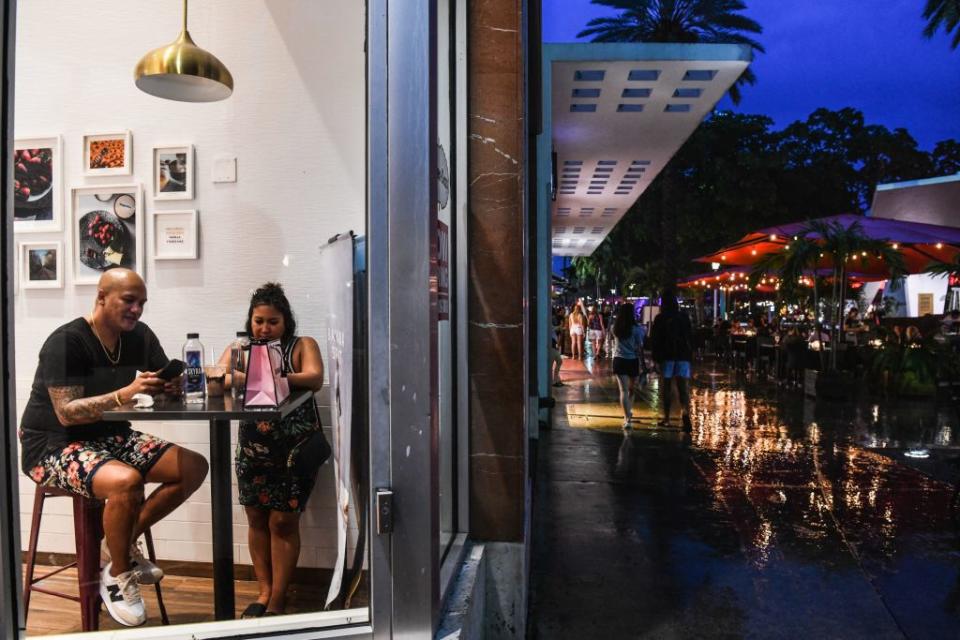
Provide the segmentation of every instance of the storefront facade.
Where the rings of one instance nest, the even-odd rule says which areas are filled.
[[[135,91],[130,73],[138,53],[175,36],[179,6],[159,7],[152,3],[4,3],[3,24],[4,206],[2,291],[4,451],[0,478],[2,637],[33,635],[24,621],[21,558],[30,524],[34,484],[19,471],[17,428],[43,339],[52,329],[86,312],[96,290],[74,250],[85,194],[130,187],[140,220],[127,230],[151,299],[144,318],[173,357],[188,331],[199,331],[214,359],[241,323],[249,292],[264,281],[281,280],[301,321],[301,333],[326,343],[331,292],[321,286],[322,248],[330,237],[351,232],[363,241],[358,244],[354,367],[354,467],[345,546],[337,532],[337,471],[330,462],[321,469],[311,508],[303,515],[301,565],[307,576],[326,578],[342,562],[344,585],[330,610],[317,606],[273,619],[205,621],[119,632],[117,636],[161,637],[431,637],[441,620],[445,596],[453,591],[464,558],[477,541],[489,543],[490,565],[521,582],[518,592],[498,592],[499,607],[517,611],[499,628],[523,635],[528,491],[526,468],[527,375],[524,261],[524,3],[447,1],[290,2],[279,3],[192,2],[190,33],[228,64],[237,81],[234,96],[212,105],[164,101]],[[14,148],[38,139],[56,140],[61,199],[54,223],[28,230],[14,195]],[[203,572],[210,550],[209,498],[196,498],[154,528],[159,557],[169,565]],[[82,167],[88,135],[126,133],[132,168],[118,176],[96,177]],[[191,197],[169,203],[155,186],[155,157],[171,147],[187,149],[195,162]],[[68,508],[44,514],[40,550],[69,559],[74,539]],[[38,288],[22,254],[44,244],[56,250],[59,287]],[[178,215],[194,223],[194,254],[164,254],[162,221]],[[209,456],[211,443],[195,425],[157,423],[157,434]],[[239,568],[249,563],[242,509],[234,519],[234,561]],[[330,372],[318,402],[331,441],[336,424]],[[76,33],[127,33],[123,45],[75,43]],[[79,609],[64,601],[62,616],[79,618]],[[347,606],[352,576],[361,586]]]

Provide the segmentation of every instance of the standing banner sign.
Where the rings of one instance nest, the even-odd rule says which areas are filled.
[[[339,596],[346,559],[351,491],[351,445],[353,377],[354,241],[352,232],[336,236],[326,247],[321,248],[321,262],[319,272],[323,281],[323,291],[328,292],[328,317],[325,366],[328,373],[332,420],[334,466],[337,509],[337,557],[326,601],[327,607]]]

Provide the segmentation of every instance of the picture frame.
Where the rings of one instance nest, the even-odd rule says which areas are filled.
[[[87,176],[104,176],[133,175],[133,160],[132,133],[127,130],[122,132],[110,133],[88,134],[83,137],[83,174]]]
[[[72,238],[70,256],[73,272],[73,280],[75,285],[96,284],[103,272],[115,266],[129,268],[144,276],[144,250],[143,243],[145,219],[141,183],[118,185],[94,185],[71,188],[70,234]]]
[[[60,232],[63,228],[62,157],[62,137],[56,136],[17,138],[14,142],[14,233],[22,233]]]
[[[152,156],[152,169],[153,199],[158,200],[190,200],[194,199],[195,167],[195,152],[192,143],[182,145],[174,145],[154,146]]]
[[[189,210],[154,210],[152,214],[152,242],[153,256],[155,260],[182,260],[199,259],[199,235],[198,212],[194,209]]]
[[[20,289],[58,289],[63,288],[63,243],[59,241],[27,241],[18,243],[19,279]]]

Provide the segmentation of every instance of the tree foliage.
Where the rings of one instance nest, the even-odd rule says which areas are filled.
[[[763,29],[757,22],[741,14],[747,8],[743,0],[591,0],[593,4],[609,7],[621,11],[616,16],[595,18],[587,24],[587,28],[578,33],[578,38],[591,37],[594,42],[719,43],[748,45],[755,51],[763,52],[764,48],[749,34],[761,34]],[[740,86],[744,84],[754,85],[756,77],[748,67],[728,93],[735,104],[739,104],[741,98]]]
[[[950,48],[956,49],[960,44],[960,0],[927,0],[924,11],[923,16],[927,23],[922,34],[928,38],[932,38],[938,30],[942,27],[946,34],[954,33]]]
[[[654,293],[681,276],[708,269],[690,262],[759,228],[844,213],[864,213],[869,207],[876,184],[924,178],[960,172],[960,143],[954,140],[940,141],[930,154],[921,149],[907,131],[866,123],[861,112],[848,108],[834,111],[820,108],[803,121],[795,122],[778,131],[769,117],[719,111],[709,115],[589,259],[591,266],[581,284],[594,281],[587,275],[599,271],[604,285],[620,287],[632,283],[643,293]]]

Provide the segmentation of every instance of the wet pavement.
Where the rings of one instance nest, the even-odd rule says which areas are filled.
[[[960,507],[950,506],[960,469],[960,415],[955,407],[925,401],[876,403],[866,400],[832,403],[804,398],[800,392],[732,377],[725,367],[707,361],[694,369],[692,434],[656,426],[656,377],[642,393],[632,433],[621,432],[616,385],[603,360],[595,366],[567,360],[562,376],[568,386],[557,389],[552,429],[540,433],[535,493],[532,551],[530,637],[540,639],[719,638],[960,638]]]

